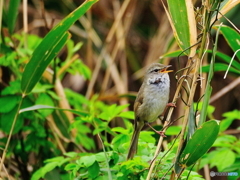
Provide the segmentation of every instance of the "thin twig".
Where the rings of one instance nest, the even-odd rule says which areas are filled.
[[[239,77],[236,79],[228,85],[223,88],[211,97],[209,102],[210,104],[212,103],[221,97],[225,94],[227,93],[237,86],[240,85],[240,77]]]

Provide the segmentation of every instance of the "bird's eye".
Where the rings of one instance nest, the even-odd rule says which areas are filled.
[[[159,69],[154,69],[156,70],[152,70],[155,72],[159,72]]]

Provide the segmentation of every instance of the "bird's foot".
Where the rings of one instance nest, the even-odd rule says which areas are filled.
[[[168,103],[167,106],[170,107],[175,107],[176,109],[176,104],[174,103]]]
[[[156,131],[156,133],[163,137],[168,137],[166,136],[164,131]]]
[[[166,137],[164,131],[158,131],[154,128],[148,123],[146,123],[152,130],[158,134],[163,137]]]

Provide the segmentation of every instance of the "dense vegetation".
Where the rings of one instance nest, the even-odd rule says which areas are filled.
[[[209,179],[213,176],[219,176],[213,172],[233,172],[221,178],[235,180],[240,176],[240,130],[239,126],[240,114],[240,67],[239,0],[215,1],[211,0],[197,1],[192,8],[190,0],[181,1],[169,0],[165,2],[157,1],[117,0],[59,1],[53,0],[43,1],[8,0],[4,2],[0,0],[1,35],[0,46],[0,179],[20,179],[24,180],[53,179],[65,180],[80,179],[116,179],[120,180],[131,179]],[[132,160],[127,161],[126,158],[133,129],[132,122],[134,115],[132,106],[144,74],[146,66],[153,62],[172,64],[170,100],[177,106],[169,108],[163,122],[159,120],[152,124],[156,129],[165,131],[166,138],[161,137],[146,127],[140,134],[138,153]]]

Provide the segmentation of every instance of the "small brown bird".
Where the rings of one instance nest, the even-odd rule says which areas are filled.
[[[132,159],[137,152],[138,141],[140,133],[144,125],[155,121],[163,112],[167,104],[169,99],[170,85],[170,81],[168,73],[172,71],[172,70],[167,71],[167,68],[171,66],[171,65],[166,66],[162,64],[158,63],[154,63],[149,66],[145,75],[143,83],[141,86],[134,104],[135,119],[134,122],[134,130],[131,141],[130,148],[128,154],[127,159]]]

